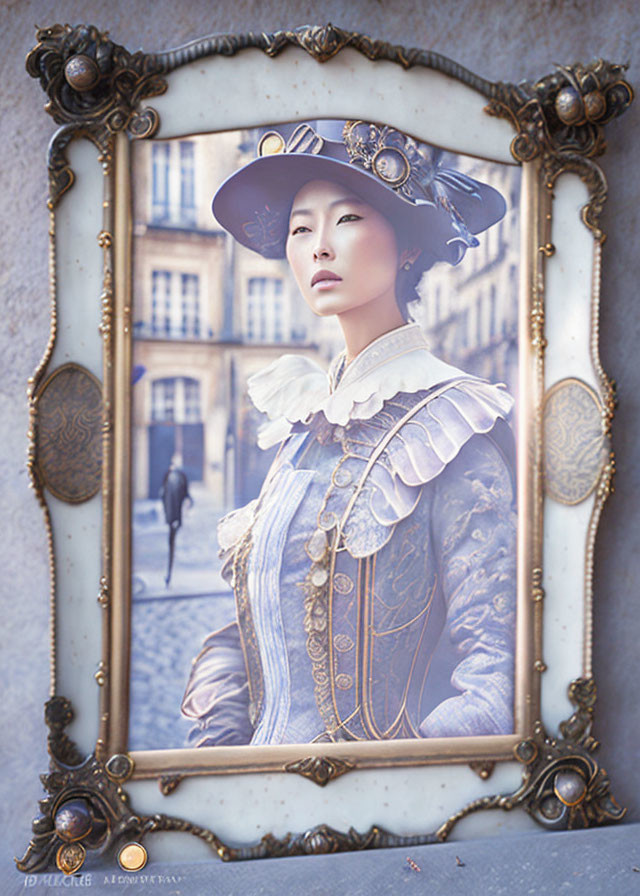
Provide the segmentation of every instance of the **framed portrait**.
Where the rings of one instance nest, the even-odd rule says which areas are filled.
[[[338,424],[339,415],[349,413],[348,401],[361,405],[384,390],[416,396],[405,401],[406,422],[399,427],[398,436],[405,451],[392,475],[399,478],[399,485],[392,485],[395,505],[386,507],[390,520],[376,504],[384,499],[380,491],[371,520],[366,512],[366,537],[371,538],[371,526],[380,526],[376,544],[363,542],[365,531],[352,533],[347,548],[350,560],[337,556],[331,561],[330,540],[336,513],[344,514],[359,476],[362,480],[367,449],[349,440],[336,458],[330,449],[327,474],[301,535],[309,568],[306,573],[293,559],[280,563],[280,576],[287,580],[292,576],[293,606],[274,615],[273,607],[263,613],[256,605],[248,618],[240,596],[240,581],[231,588],[221,575],[225,562],[229,575],[235,543],[228,545],[225,539],[244,536],[245,519],[250,515],[252,529],[268,502],[262,487],[271,469],[282,481],[284,460],[278,450],[283,434],[270,435],[269,428],[279,425],[280,405],[274,411],[272,398],[262,411],[251,401],[250,392],[264,408],[261,390],[287,390],[292,405],[284,408],[284,419],[301,427],[303,418],[312,413],[313,403],[299,411],[295,403],[306,399],[291,392],[297,377],[305,377],[306,392],[314,391],[316,376],[321,391],[327,382],[327,368],[343,349],[344,339],[336,314],[316,316],[311,308],[299,302],[299,291],[287,259],[265,257],[241,242],[230,248],[210,210],[210,201],[217,187],[237,170],[252,172],[246,166],[256,157],[258,145],[272,141],[297,146],[297,141],[312,140],[319,144],[319,132],[331,131],[338,139],[329,142],[339,145],[345,122],[284,125],[136,144],[133,154],[132,179],[134,196],[133,239],[134,324],[133,369],[136,382],[133,390],[132,497],[132,593],[129,740],[132,750],[174,749],[188,745],[209,746],[311,742],[319,737],[337,742],[350,740],[405,741],[421,737],[418,728],[427,715],[424,692],[431,692],[431,709],[455,694],[436,688],[434,673],[426,674],[443,628],[442,613],[435,613],[440,587],[433,581],[425,588],[414,576],[422,576],[425,567],[408,561],[398,569],[399,558],[409,551],[413,559],[413,535],[396,537],[392,532],[404,519],[413,534],[416,521],[414,507],[416,496],[406,480],[442,471],[444,460],[439,454],[441,441],[463,414],[474,416],[474,407],[447,410],[455,416],[442,431],[435,428],[440,418],[412,410],[423,398],[429,372],[426,368],[412,379],[405,359],[398,367],[396,382],[391,387],[383,380],[392,374],[386,362],[384,377],[378,371],[383,358],[408,357],[415,364],[422,350],[427,365],[434,363],[421,345],[423,335],[450,367],[433,374],[437,384],[442,378],[455,390],[463,367],[479,379],[505,383],[511,396],[517,393],[517,348],[520,170],[516,166],[498,165],[450,154],[438,158],[439,171],[454,172],[464,187],[477,190],[487,182],[494,185],[490,198],[501,204],[497,212],[504,215],[496,225],[494,245],[487,238],[482,255],[467,274],[457,256],[469,247],[455,248],[454,264],[435,269],[424,287],[434,299],[417,301],[416,280],[422,281],[425,272],[401,271],[410,276],[409,295],[416,297],[405,315],[411,322],[401,324],[385,335],[383,330],[361,354],[349,373],[345,398],[336,387],[333,409],[327,405],[321,417],[328,415]],[[490,723],[460,716],[457,730],[442,718],[439,736],[447,729],[466,739],[480,733],[496,736],[515,734],[513,694],[515,682],[515,602],[516,534],[515,505],[510,484],[504,507],[490,525],[506,525],[505,545],[492,545],[488,552],[510,545],[509,571],[495,571],[496,577],[504,575],[514,584],[509,612],[505,608],[503,637],[514,644],[499,673],[506,698],[496,696],[496,712],[506,717]],[[325,714],[343,716],[344,730],[336,721],[298,730],[293,714],[293,683],[309,660],[316,679],[335,672],[330,686],[332,707]],[[315,654],[317,643],[310,633],[311,613],[322,614],[313,596],[303,594],[306,576],[313,574],[322,579],[327,572],[327,616],[343,612],[342,622],[331,623],[326,658]],[[231,700],[231,695],[211,689],[213,676],[231,677],[235,686],[245,667],[253,668],[245,689],[247,723],[237,732],[229,719],[230,730],[213,732],[216,726],[226,727],[220,715],[222,704]],[[257,732],[258,724],[249,720],[248,701],[272,687],[267,669],[278,677],[282,708],[273,710],[274,721]],[[366,561],[376,554],[377,582],[390,575],[385,569],[387,562],[395,569],[388,585],[363,587],[362,602],[372,601],[371,616],[363,631],[358,633],[357,612],[359,601],[354,599],[357,578],[364,576]],[[385,689],[396,648],[407,656],[407,666],[399,677],[397,705],[379,719],[381,701],[377,692]],[[497,403],[487,419],[470,420],[461,437],[465,443],[450,448],[458,454],[477,426],[494,426],[501,412],[511,421],[511,399],[504,395],[495,393]],[[285,656],[288,644],[296,643],[296,630],[305,643],[301,670],[292,657],[278,672],[266,643],[275,638],[281,643],[277,653]],[[356,679],[365,679],[365,661],[381,666],[372,675],[365,702],[367,713],[354,718]],[[288,156],[302,157],[311,170],[326,163],[320,153],[293,152],[271,153],[260,158],[289,162]],[[450,277],[471,278],[470,296],[455,311],[445,303],[453,295],[462,302],[463,288],[450,283]],[[374,658],[393,631],[406,634],[413,626],[414,636]],[[217,667],[216,655],[235,651],[242,662],[225,670]],[[176,645],[175,632],[181,632],[179,643],[185,654],[176,663],[173,649],[157,650],[167,636]],[[381,396],[370,409],[359,409],[363,426],[383,410]],[[430,453],[413,460],[410,420],[415,429],[418,451],[426,444]],[[416,690],[414,710],[403,712],[401,695]],[[288,487],[276,481],[270,487],[279,507]],[[362,500],[374,506],[368,474],[361,485]],[[190,685],[184,672],[207,640],[203,653],[193,666]],[[269,543],[274,536],[275,518],[263,521]],[[222,179],[208,187],[203,185],[216,168],[222,172]],[[388,140],[392,131],[380,129],[372,135],[375,141]],[[324,704],[312,672],[308,688]],[[325,511],[332,515],[316,524],[322,508],[330,503],[337,509]],[[509,602],[501,587],[497,586],[491,600]],[[374,275],[372,294],[377,302],[381,272]],[[355,126],[369,140],[372,126],[363,123]],[[310,281],[323,266],[312,257]],[[292,631],[287,631],[287,615],[299,614]],[[202,185],[206,202],[196,203],[196,186]],[[306,502],[291,506],[290,513],[305,512]],[[217,529],[224,545],[221,559],[216,546]],[[491,272],[491,282],[482,279],[481,264]],[[491,574],[478,557],[478,570],[489,578]],[[394,603],[382,596],[388,589],[398,597]],[[500,450],[507,452],[512,448],[506,435]],[[419,645],[425,640],[433,643],[422,655]],[[443,645],[449,665],[455,651]],[[434,733],[419,744],[427,747],[434,741]],[[479,249],[477,237],[470,236],[471,248]],[[365,509],[354,503],[353,513],[365,514]],[[287,523],[287,538],[293,538],[292,522]],[[159,612],[159,604],[166,607],[175,617]],[[340,225],[345,231],[349,220],[350,210]],[[494,394],[488,391],[482,401],[494,401]],[[311,228],[304,223],[300,243]],[[404,505],[399,490],[408,486]],[[384,609],[386,622],[374,619]],[[258,647],[255,657],[250,652],[254,639]],[[192,220],[189,229],[182,229],[186,217]],[[270,567],[273,561],[265,559],[258,566]],[[508,196],[509,212],[504,211],[504,195]],[[379,552],[388,544],[389,559]],[[308,472],[309,455],[300,470]],[[410,466],[425,464],[424,474],[419,465],[410,473]],[[439,620],[423,625],[431,615]],[[441,675],[450,680],[452,668]],[[431,319],[420,316],[429,308]],[[384,437],[392,427],[379,429]],[[324,568],[325,557],[334,572]],[[234,699],[235,712],[243,709]],[[391,270],[395,281],[397,261]],[[180,503],[186,508],[183,522]],[[245,214],[251,226],[256,220]],[[252,202],[256,187],[248,194]],[[328,494],[332,483],[337,492]],[[181,678],[171,671],[181,669]],[[415,606],[409,597],[416,593]],[[435,623],[437,635],[429,630]],[[287,562],[296,567],[288,572]],[[459,748],[469,749],[462,740]],[[453,401],[465,402],[462,395]],[[309,182],[306,170],[301,176]],[[148,184],[151,196],[143,190]],[[367,255],[363,264],[372,263]],[[176,693],[169,699],[170,688]]]
[[[561,66],[534,84],[490,83],[433,53],[396,47],[326,25],[261,36],[211,37],[159,55],[132,54],[92,27],[41,29],[26,68],[43,83],[58,129],[49,148],[52,337],[32,385],[31,474],[50,532],[52,575],[52,693],[46,709],[52,769],[47,779],[49,823],[37,831],[19,867],[30,872],[52,863],[72,874],[94,853],[117,849],[123,869],[147,859],[140,841],[153,832],[191,831],[194,854],[212,847],[224,860],[424,843],[506,829],[584,827],[622,817],[590,736],[596,689],[591,675],[593,543],[614,470],[608,442],[615,394],[598,358],[598,300],[605,180],[596,163],[605,123],[628,108],[633,96],[620,65]],[[184,840],[150,839],[153,855],[186,855]]]

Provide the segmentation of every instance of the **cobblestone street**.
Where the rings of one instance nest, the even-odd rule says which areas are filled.
[[[183,506],[182,525],[176,536],[173,570],[169,586],[165,585],[164,577],[167,571],[168,549],[168,527],[165,521],[161,500],[138,500],[133,503],[133,598],[171,598],[178,595],[193,594],[208,594],[219,591],[228,591],[228,587],[221,578],[216,530],[218,521],[222,513],[202,486],[196,483],[189,486],[194,503],[191,507],[186,500]]]
[[[131,679],[130,726],[130,748],[134,750],[182,747],[191,723],[181,717],[180,706],[192,660],[200,650],[204,639],[208,633],[226,624],[235,617],[233,599],[231,593],[224,595],[209,595],[202,597],[178,597],[133,601],[133,639]]]
[[[190,508],[185,504],[182,528],[177,532],[172,580],[169,586],[165,586],[168,546],[168,531],[160,501],[138,501],[134,504],[132,635],[130,721],[130,748],[134,750],[182,747],[191,723],[181,717],[180,705],[192,661],[199,651],[207,634],[231,621],[235,613],[232,592],[220,575],[220,565],[217,555],[216,525],[220,514],[204,490],[195,485],[191,489],[195,504]]]

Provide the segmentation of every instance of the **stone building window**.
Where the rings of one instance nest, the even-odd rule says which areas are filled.
[[[174,377],[154,380],[152,384],[151,407],[151,420],[155,423],[165,422],[186,423],[193,423],[198,422],[202,419],[201,410],[200,383],[195,379],[190,377]]]
[[[173,141],[164,143],[156,143],[152,145],[151,224],[186,228],[194,227],[196,221],[195,190],[195,147],[193,141]]]
[[[282,279],[271,277],[253,277],[248,279],[246,310],[246,323],[245,334],[248,341],[257,342],[281,342],[291,337],[285,323],[285,311]]]
[[[196,274],[183,272],[162,270],[152,270],[150,335],[177,339],[184,338],[200,338],[202,331],[202,324],[200,294],[200,277]]]

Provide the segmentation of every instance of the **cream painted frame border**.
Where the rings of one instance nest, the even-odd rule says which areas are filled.
[[[227,839],[242,840],[325,822],[345,825],[341,806],[346,796],[353,810],[347,822],[357,827],[380,822],[396,830],[423,831],[439,825],[439,840],[470,808],[523,806],[535,818],[540,808],[519,785],[522,765],[507,759],[518,745],[544,741],[576,707],[584,730],[563,735],[575,754],[585,750],[593,699],[583,693],[591,679],[591,617],[593,543],[601,509],[610,488],[613,464],[606,452],[613,405],[612,387],[600,365],[597,350],[600,248],[598,217],[606,191],[602,174],[590,159],[600,135],[598,119],[586,118],[570,146],[558,145],[545,105],[528,86],[492,85],[436,55],[390,47],[328,26],[272,35],[208,39],[170,53],[124,60],[138,79],[128,94],[92,115],[68,112],[58,79],[47,86],[58,122],[67,123],[52,141],[50,160],[52,235],[51,282],[54,312],[52,338],[33,381],[32,414],[34,432],[39,427],[37,388],[45,371],[68,358],[96,373],[101,342],[104,397],[102,515],[97,498],[77,509],[52,499],[36,472],[37,438],[31,443],[32,476],[58,549],[52,556],[52,693],[69,696],[80,714],[70,731],[83,749],[91,749],[114,783],[132,777],[126,789],[149,814],[163,811],[164,803],[144,779],[173,774],[246,772],[241,779],[251,791],[258,769],[273,771],[292,761],[323,755],[330,779],[345,758],[363,768],[388,766],[389,785],[380,785],[381,771],[368,799],[356,795],[372,784],[371,772],[354,770],[331,788],[335,801],[319,800],[302,778],[263,776],[270,801],[284,793],[290,811],[251,817],[248,829],[222,809],[225,780],[199,777],[184,781],[174,799],[194,825],[212,826]],[[520,342],[520,399],[521,415],[519,471],[520,518],[532,521],[519,529],[518,722],[514,737],[466,739],[463,750],[454,742],[432,742],[424,752],[414,743],[224,749],[138,753],[126,759],[126,730],[121,709],[128,684],[129,481],[130,257],[130,192],[127,127],[132,136],[171,136],[310,117],[345,117],[354,115],[386,121],[443,147],[505,162],[524,161],[523,193],[528,213],[522,227]],[[604,453],[594,494],[575,512],[544,499],[542,411],[545,391],[567,377],[582,379],[600,397]],[[633,96],[618,67],[599,62],[586,71],[578,65],[541,81],[558,107],[559,90],[573,89],[584,102],[594,69],[598,90],[611,101],[602,122],[625,109]],[[42,31],[33,53],[56,52],[68,61],[83,54],[55,28]],[[100,321],[83,312],[80,332],[69,326],[81,295],[98,280],[102,277]],[[96,617],[77,588],[99,579],[99,615],[103,616],[101,650],[96,651]],[[83,135],[99,146],[105,175],[103,197],[95,179],[95,149],[75,143],[65,168],[67,143]],[[92,738],[92,696],[86,682],[98,656],[99,730]],[[502,760],[491,781],[448,764]],[[446,793],[426,810],[415,803],[415,792],[434,791],[439,781]],[[378,787],[394,787],[397,805],[381,814]],[[464,123],[464,138],[446,131],[451,108]],[[100,207],[103,217],[96,248],[86,238]],[[580,338],[565,342],[567,319],[580,321]],[[102,570],[95,570],[95,541],[102,527]],[[161,91],[171,69],[167,92],[146,108],[140,100]],[[537,116],[547,128],[534,135],[526,124]],[[574,805],[562,800],[562,821],[569,824]],[[514,799],[490,796],[498,789],[521,795]],[[531,774],[537,758],[518,757]],[[78,182],[62,198],[73,168]],[[570,703],[565,690],[573,680],[588,684],[573,688]],[[87,249],[83,271],[73,256]],[[583,622],[578,631],[568,620],[575,612]],[[323,104],[319,113],[314,94],[321,88]],[[73,87],[74,70],[67,70],[67,86]],[[218,757],[215,769],[208,764],[209,752]],[[126,772],[114,772],[124,755]],[[485,117],[487,98],[495,117]],[[404,768],[427,761],[428,768]],[[95,45],[107,40],[96,31]],[[69,547],[63,536],[77,536]]]

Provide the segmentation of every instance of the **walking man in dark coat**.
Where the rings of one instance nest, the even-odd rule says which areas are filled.
[[[169,527],[169,549],[167,573],[165,577],[165,582],[168,587],[171,577],[174,555],[175,542],[176,534],[182,523],[182,507],[185,500],[189,501],[192,507],[193,501],[189,493],[187,476],[180,467],[177,458],[173,457],[164,478],[160,493],[163,504],[166,521]]]

